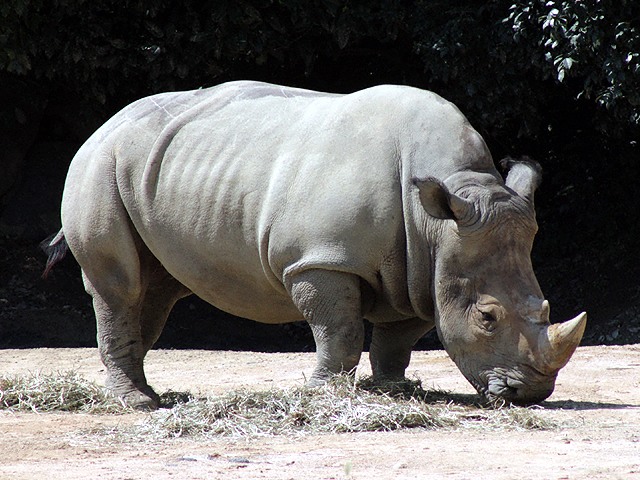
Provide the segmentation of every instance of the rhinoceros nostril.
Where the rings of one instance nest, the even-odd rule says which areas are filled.
[[[518,380],[508,377],[506,380],[506,385],[511,389],[517,391],[522,388],[526,386],[522,381]]]
[[[498,397],[508,400],[514,398],[517,394],[517,388],[513,387],[509,385],[507,379],[499,379],[495,378],[490,380],[488,386],[487,391],[491,396]]]

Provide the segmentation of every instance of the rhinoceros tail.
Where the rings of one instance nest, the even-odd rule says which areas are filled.
[[[42,274],[42,278],[46,279],[53,267],[66,256],[69,248],[62,230],[60,230],[57,234],[52,235],[40,243],[40,247],[48,256],[48,257],[44,272]]]

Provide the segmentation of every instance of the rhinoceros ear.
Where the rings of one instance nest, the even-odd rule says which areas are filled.
[[[541,182],[542,178],[542,169],[539,163],[526,156],[524,156],[519,159],[515,159],[508,157],[501,160],[500,164],[503,169],[508,171],[507,177],[505,182],[506,186],[514,191],[521,197],[532,203],[534,199],[534,193]]]
[[[473,217],[475,214],[475,207],[471,201],[450,193],[445,185],[440,181],[432,177],[428,177],[424,179],[415,178],[412,180],[419,190],[419,195],[421,203],[425,211],[430,215],[436,218],[443,219],[451,219],[457,222]]]

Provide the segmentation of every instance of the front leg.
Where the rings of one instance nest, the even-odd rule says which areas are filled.
[[[385,323],[378,323],[374,325],[370,350],[370,359],[373,375],[377,378],[387,378],[402,379],[409,364],[412,350],[418,340],[434,327],[434,322],[415,318]]]
[[[294,275],[288,284],[293,301],[311,327],[316,345],[317,366],[307,384],[311,386],[321,385],[333,374],[344,372],[353,372],[357,366],[363,349],[364,327],[361,312],[361,303],[360,280],[356,275],[329,270],[313,269]]]

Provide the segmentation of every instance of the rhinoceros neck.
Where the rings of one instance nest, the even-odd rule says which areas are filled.
[[[417,116],[413,122],[421,128],[413,127],[411,135],[401,134],[404,150],[401,154],[407,264],[407,290],[412,309],[421,318],[432,317],[434,313],[434,275],[438,246],[446,239],[448,222],[430,217],[421,205],[417,188],[413,184],[413,179],[431,177],[440,180],[452,194],[471,185],[504,185],[494,166],[492,158],[484,141],[453,105],[434,101],[427,115]]]

